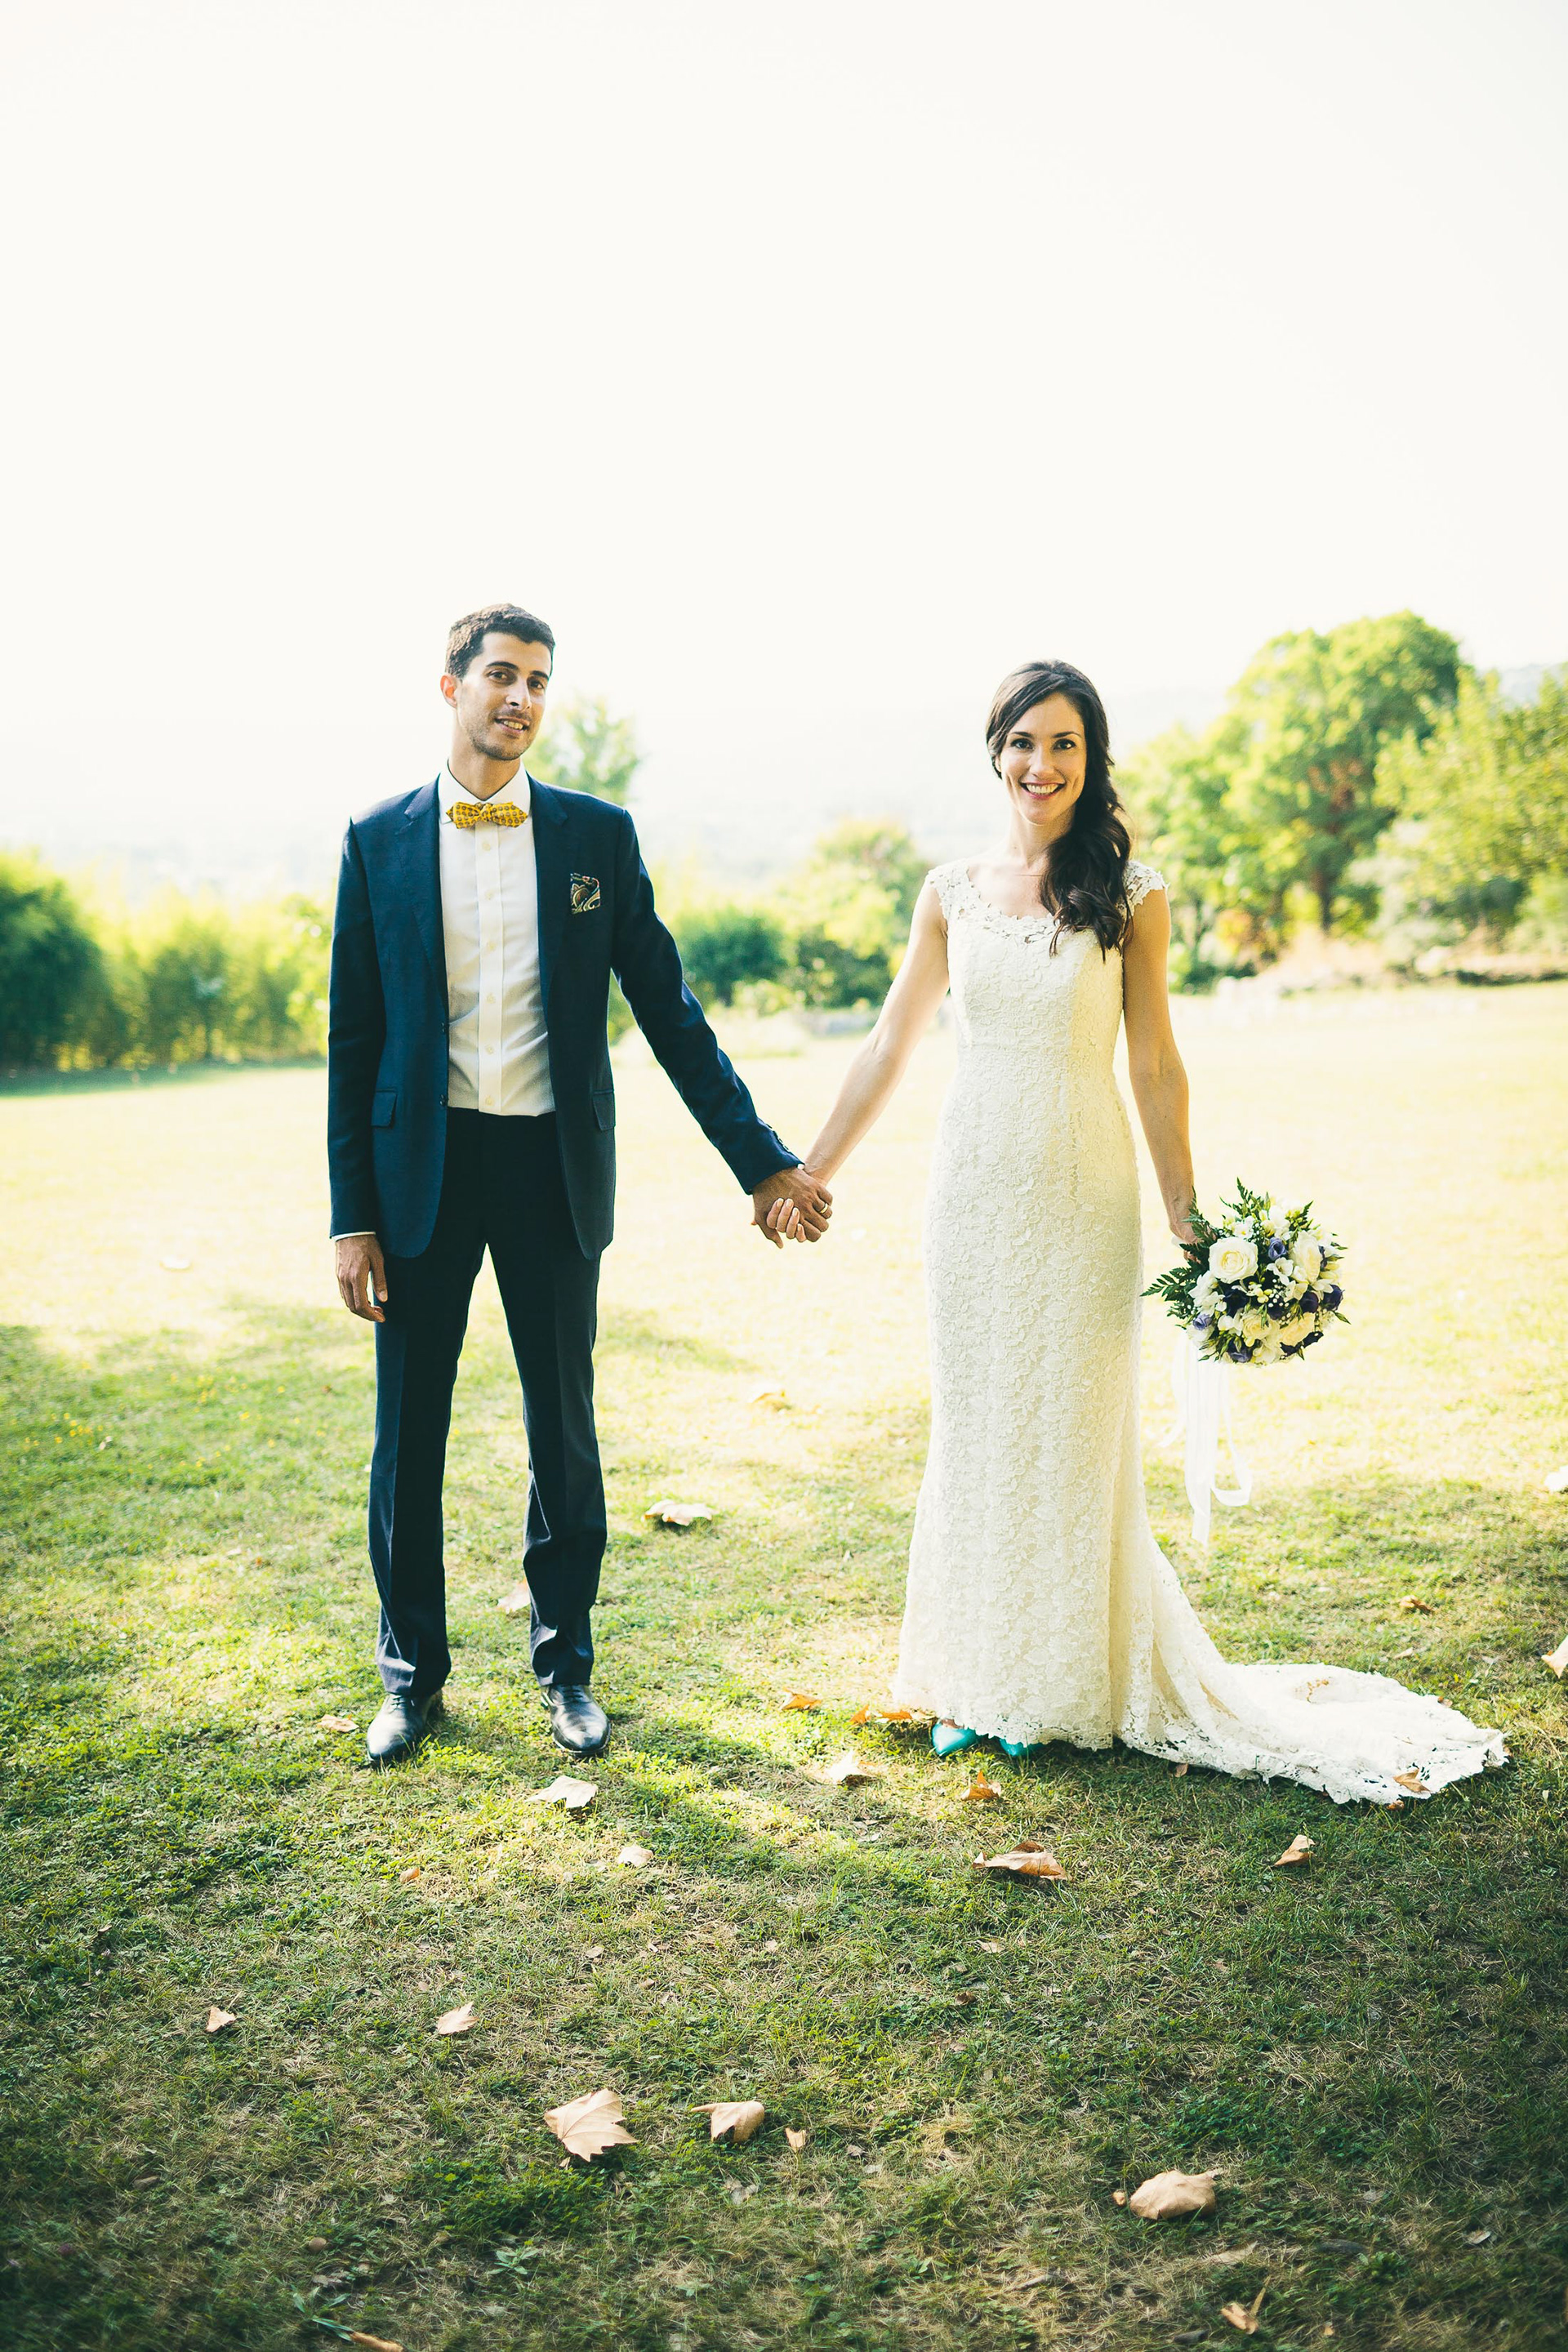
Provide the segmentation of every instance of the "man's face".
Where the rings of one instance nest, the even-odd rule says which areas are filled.
[[[506,634],[489,632],[463,676],[442,675],[441,690],[453,709],[458,727],[473,751],[483,758],[513,764],[521,761],[542,725],[551,673],[551,652],[541,643],[525,643]]]

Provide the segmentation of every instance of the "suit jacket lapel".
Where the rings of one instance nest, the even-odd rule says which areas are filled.
[[[551,985],[565,921],[570,891],[570,855],[567,804],[561,794],[530,779],[538,892],[538,923],[542,997],[547,1015]]]
[[[406,812],[400,844],[405,889],[422,942],[437,984],[443,1007],[446,1003],[447,983],[444,931],[441,910],[439,867],[439,799],[435,782],[413,793]]]

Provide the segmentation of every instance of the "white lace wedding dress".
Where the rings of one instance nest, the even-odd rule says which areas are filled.
[[[962,863],[931,874],[945,915],[959,1060],[941,1120],[927,1209],[925,1245],[931,1350],[932,1429],[913,1537],[896,1699],[990,1735],[1102,1748],[1116,1738],[1150,1754],[1237,1774],[1285,1775],[1341,1801],[1421,1795],[1505,1759],[1500,1735],[1385,1677],[1318,1664],[1228,1664],[1204,1630],[1147,1524],[1142,1476],[1138,1405],[1141,1245],[1134,1145],[1111,1066],[1122,1008],[1122,960],[1084,931],[1057,931],[1052,918],[1011,918],[983,898]],[[1134,906],[1163,882],[1150,867],[1131,866],[1128,894]]]

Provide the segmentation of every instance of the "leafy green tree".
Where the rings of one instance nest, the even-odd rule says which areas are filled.
[[[1202,988],[1225,971],[1250,968],[1249,946],[1268,943],[1262,909],[1244,908],[1243,868],[1247,845],[1229,802],[1233,746],[1221,727],[1209,730],[1200,738],[1180,725],[1141,745],[1121,769],[1118,782],[1126,798],[1139,856],[1158,867],[1165,879],[1173,919],[1173,980],[1179,988]],[[1229,927],[1234,935],[1225,949],[1216,935],[1225,919],[1245,911],[1247,920]]]
[[[704,1005],[730,1004],[742,985],[777,981],[788,966],[788,951],[784,929],[778,917],[769,909],[735,901],[713,901],[693,905],[679,913],[672,922],[689,983]]]
[[[1379,766],[1379,789],[1399,811],[1380,869],[1389,930],[1426,929],[1453,938],[1478,929],[1498,940],[1507,935],[1536,885],[1568,876],[1568,669],[1547,674],[1533,703],[1509,703],[1495,675],[1462,677],[1456,700],[1422,740],[1411,735],[1385,749]]]
[[[234,923],[226,909],[212,901],[190,901],[170,892],[154,903],[134,926],[132,934],[141,979],[141,1017],[137,1042],[144,1056],[156,1064],[214,1058],[226,1030],[236,1025],[233,993],[236,967]]]
[[[1378,761],[1387,746],[1408,736],[1423,741],[1458,692],[1462,669],[1455,640],[1410,612],[1348,623],[1326,633],[1306,631],[1280,635],[1265,646],[1238,681],[1216,731],[1218,751],[1232,771],[1226,802],[1239,841],[1234,866],[1239,889],[1254,902],[1280,904],[1294,887],[1310,890],[1324,933],[1357,902],[1346,894],[1350,868],[1371,851],[1395,812],[1378,784]]]
[[[823,837],[784,888],[781,908],[795,934],[794,957],[800,992],[805,1002],[826,1008],[879,1002],[901,961],[916,902],[929,866],[905,828],[889,820],[850,820]]]
[[[550,714],[538,745],[526,762],[530,773],[543,782],[602,797],[624,804],[628,800],[642,757],[632,719],[612,716],[603,697],[570,698]]]
[[[79,1041],[103,979],[103,958],[82,909],[67,882],[27,856],[0,856],[0,1067],[55,1066]]]

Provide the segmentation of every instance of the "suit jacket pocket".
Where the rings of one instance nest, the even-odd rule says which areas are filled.
[[[601,1131],[613,1130],[616,1121],[615,1098],[612,1088],[592,1090],[591,1098],[596,1125]]]
[[[377,1092],[373,1098],[371,1117],[371,1124],[376,1128],[391,1127],[395,1122],[397,1096],[395,1091]]]

